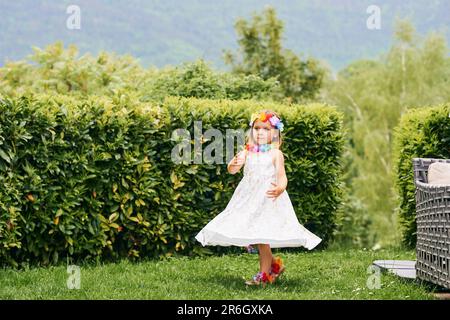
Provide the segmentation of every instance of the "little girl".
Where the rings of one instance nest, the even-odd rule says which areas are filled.
[[[280,131],[283,131],[283,124],[279,116],[274,111],[264,110],[259,113],[253,114],[251,120],[249,133],[246,138],[245,148],[234,157],[228,164],[228,170],[229,174],[236,174],[244,164],[244,174],[226,208],[205,226],[195,237],[203,246],[210,245],[250,247],[256,243],[258,249],[260,264],[259,272],[245,283],[249,285],[272,283],[285,269],[281,259],[272,257],[271,248],[304,246],[310,250],[319,244],[322,240],[299,223],[286,189],[287,181],[284,165],[284,155],[279,149],[282,142]]]

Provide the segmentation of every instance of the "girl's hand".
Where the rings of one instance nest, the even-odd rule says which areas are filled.
[[[233,158],[230,164],[232,166],[240,166],[244,164],[245,162],[245,156],[243,151],[241,151]]]
[[[284,189],[277,185],[276,183],[272,182],[270,183],[275,187],[273,187],[266,192],[268,198],[274,198],[273,201],[275,201],[278,196],[282,193],[283,193]]]

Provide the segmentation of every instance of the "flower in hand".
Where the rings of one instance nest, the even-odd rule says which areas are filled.
[[[233,171],[236,170],[241,167],[241,166],[245,164],[245,161],[246,157],[244,152],[242,151],[241,151],[234,157],[233,158],[230,163],[230,167],[234,168],[232,169]],[[233,172],[231,173],[235,174]]]
[[[240,151],[233,159],[233,160],[232,164],[235,165],[239,166],[244,164],[245,162],[245,155],[244,151]]]
[[[268,198],[274,198],[273,201],[277,200],[276,199],[284,190],[275,183],[273,182],[270,183],[274,186],[266,192]]]

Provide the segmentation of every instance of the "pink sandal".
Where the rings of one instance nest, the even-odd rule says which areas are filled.
[[[275,279],[274,278],[270,273],[268,274],[265,272],[258,272],[257,274],[253,276],[251,280],[249,280],[245,281],[245,284],[248,285],[263,285],[263,287],[268,283],[273,283]]]

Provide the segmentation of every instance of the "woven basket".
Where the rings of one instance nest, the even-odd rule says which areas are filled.
[[[416,274],[417,278],[442,286],[446,288],[450,288],[450,278],[449,274],[450,258],[450,185],[433,186],[428,184],[428,168],[431,163],[436,162],[441,162],[450,163],[450,159],[413,158],[414,176],[414,181],[416,189],[415,197],[416,203],[417,239],[416,252],[417,256],[416,269]]]

